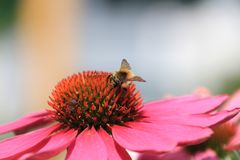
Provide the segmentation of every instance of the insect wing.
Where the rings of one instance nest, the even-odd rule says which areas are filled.
[[[147,82],[139,76],[135,76],[130,79],[128,80],[132,81],[145,82]]]
[[[123,59],[121,63],[120,71],[121,70],[131,70],[131,69],[130,65],[126,59]]]

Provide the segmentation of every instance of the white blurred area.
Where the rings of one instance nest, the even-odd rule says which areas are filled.
[[[99,64],[108,64],[100,66],[106,69],[114,69],[114,66],[118,65],[121,58],[126,57],[133,66],[134,71],[135,71],[147,80],[147,83],[138,85],[141,90],[143,95],[146,100],[156,99],[166,94],[172,94],[176,95],[191,93],[197,86],[204,86],[209,87],[212,91],[217,91],[226,75],[238,74],[240,55],[240,17],[240,5],[239,1],[223,0],[207,0],[205,1],[200,1],[193,5],[185,6],[178,3],[155,3],[151,5],[142,5],[134,6],[122,5],[121,7],[111,8],[95,1],[88,4],[84,17],[83,23],[85,27],[84,42],[84,57],[86,61],[82,66],[84,69],[91,68],[99,68]]]
[[[56,10],[47,22],[46,32],[37,33],[34,42],[31,38],[25,41],[25,37],[16,25],[0,36],[0,123],[11,121],[29,112],[47,107],[48,96],[53,88],[55,83],[66,75],[85,70],[96,70],[113,71],[118,69],[122,58],[127,58],[132,67],[134,72],[145,79],[147,83],[137,83],[145,101],[157,99],[170,94],[175,95],[188,94],[200,86],[206,86],[214,92],[218,92],[226,77],[240,74],[240,2],[236,0],[200,0],[193,4],[186,5],[172,1],[141,3],[137,1],[130,3],[125,2],[117,5],[109,0],[71,0],[69,5],[64,5],[65,1],[61,1],[61,5],[54,5]],[[33,37],[35,32],[41,31],[41,29],[35,29],[39,21],[35,19],[34,25],[27,29]],[[46,49],[37,49],[35,45],[41,48],[41,37]],[[46,18],[51,8],[43,11],[38,7],[41,12],[46,12]],[[49,24],[52,28],[49,32],[48,28]],[[49,43],[45,38],[49,36]],[[56,18],[56,23],[51,22]],[[47,45],[54,41],[53,45]],[[19,27],[26,27],[24,24]],[[58,10],[62,14],[57,14]],[[57,35],[56,40],[53,36]]]

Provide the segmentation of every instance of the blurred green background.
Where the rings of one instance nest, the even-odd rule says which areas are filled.
[[[14,24],[16,20],[17,15],[16,11],[17,11],[18,4],[18,0],[4,0],[0,1],[0,31],[3,32],[10,29],[10,28],[14,27]]]

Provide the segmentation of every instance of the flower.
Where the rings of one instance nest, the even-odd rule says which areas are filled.
[[[0,134],[12,131],[19,135],[0,141],[0,160],[26,159],[30,160],[43,159],[48,159],[67,149],[66,160],[75,160],[84,159],[93,160],[122,159],[126,160],[131,158],[128,154],[125,149],[140,152],[165,152],[173,150],[178,144],[193,144],[200,143],[212,134],[210,127],[231,118],[237,114],[239,110],[235,109],[229,111],[225,111],[210,115],[209,112],[219,107],[228,96],[220,96],[201,98],[194,96],[189,96],[177,97],[165,100],[159,100],[142,104],[142,100],[139,91],[136,91],[135,85],[131,84],[124,88],[120,86],[113,87],[110,83],[108,78],[111,73],[106,72],[89,71],[81,73],[75,74],[64,79],[57,84],[53,91],[48,104],[53,108],[51,109],[28,115],[14,122],[0,126]]]
[[[240,150],[240,125],[239,127],[240,116],[236,114],[236,116],[223,123],[218,124],[212,127],[214,132],[207,140],[199,144],[192,145],[184,147],[178,147],[169,153],[163,154],[143,154],[139,156],[138,160],[174,160],[178,157],[177,159],[182,160],[217,160],[223,158],[230,157],[230,159],[239,159],[239,155],[235,150]],[[220,108],[223,110],[233,110],[236,106],[240,106],[240,90],[232,95]],[[203,88],[196,90],[195,94],[202,97],[210,97],[210,92]],[[214,114],[217,111],[213,111]]]

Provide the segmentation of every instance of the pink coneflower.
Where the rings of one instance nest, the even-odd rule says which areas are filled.
[[[158,154],[142,154],[137,160],[175,160],[176,158],[179,160],[218,160],[223,158],[238,159],[240,158],[240,154],[235,151],[240,149],[240,128],[239,126],[240,116],[238,115],[224,123],[218,124],[212,127],[214,132],[207,140],[199,144],[192,145],[185,147],[178,147],[173,151],[169,153],[157,155]],[[240,91],[238,91],[230,97],[220,108],[222,110],[227,110],[225,109],[231,110],[235,108],[236,106],[240,106]],[[209,97],[209,92],[205,92],[208,90],[204,90],[200,89],[202,90],[197,90],[196,94],[205,97]]]
[[[142,100],[139,91],[136,91],[134,84],[130,84],[127,88],[122,88],[121,86],[113,87],[110,83],[108,78],[111,73],[105,72],[88,71],[86,72],[75,74],[59,82],[53,91],[49,103],[52,109],[37,113],[31,114],[14,122],[0,126],[0,134],[12,131],[20,134],[11,138],[6,139],[0,142],[0,160],[11,160],[19,159],[38,160],[44,160],[54,156],[67,149],[66,160],[124,160],[131,159],[125,149],[140,152],[165,152],[173,150],[178,144],[194,144],[203,141],[213,133],[210,127],[216,124],[230,119],[238,113],[238,108],[231,111],[225,111],[210,115],[209,112],[217,108],[227,97],[221,96],[202,98],[195,96],[178,97],[166,100],[161,100],[142,104]],[[40,126],[48,125],[39,129]]]

